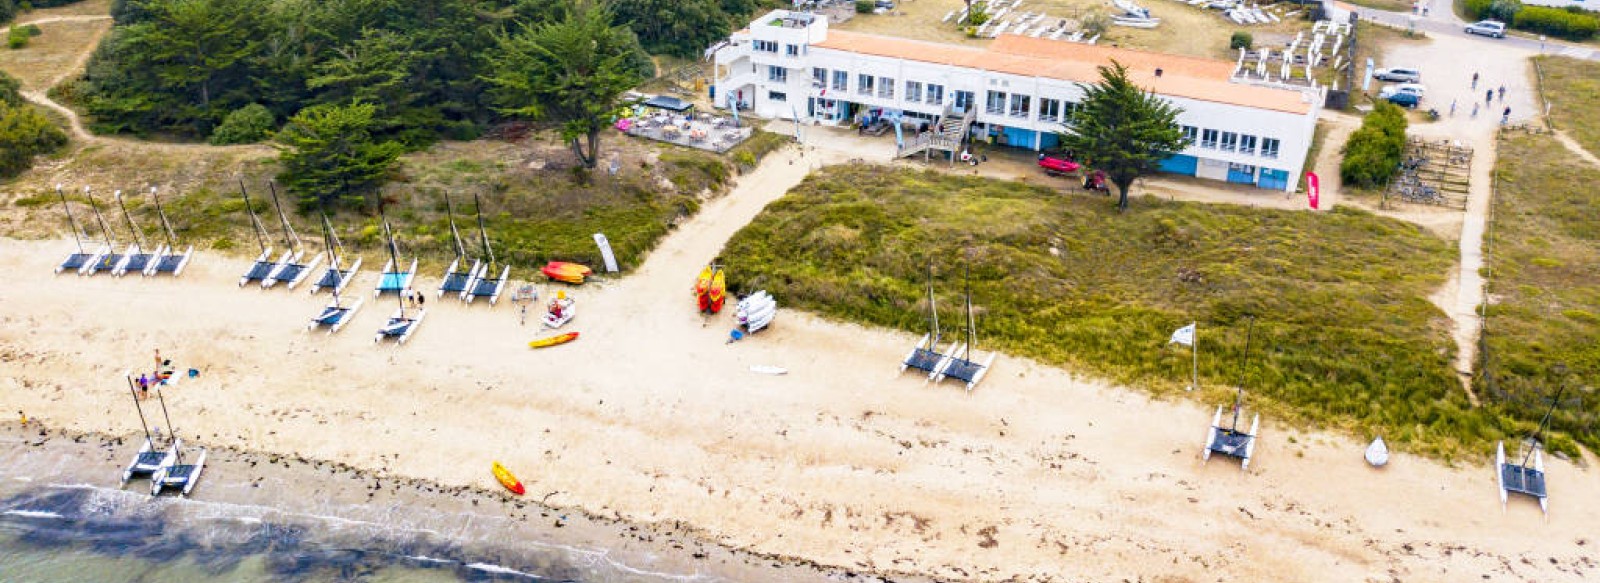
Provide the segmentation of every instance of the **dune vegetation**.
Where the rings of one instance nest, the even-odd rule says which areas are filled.
[[[731,240],[723,254],[735,291],[769,290],[784,304],[835,317],[920,333],[927,331],[926,272],[931,263],[947,340],[959,333],[964,272],[969,269],[980,350],[996,349],[1167,394],[1182,394],[1190,373],[1190,350],[1168,343],[1170,333],[1193,320],[1199,323],[1201,386],[1195,397],[1209,404],[1230,402],[1235,385],[1248,390],[1247,405],[1276,419],[1384,437],[1405,448],[1443,457],[1484,455],[1490,442],[1518,425],[1470,405],[1451,367],[1454,345],[1445,315],[1426,298],[1442,285],[1453,262],[1452,245],[1410,224],[1352,209],[1315,213],[1140,199],[1123,215],[1100,198],[1071,196],[1023,183],[860,165],[824,169],[775,202]],[[1250,319],[1255,321],[1248,356],[1245,348]]]

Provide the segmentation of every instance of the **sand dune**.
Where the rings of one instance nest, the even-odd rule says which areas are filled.
[[[394,300],[374,300],[337,336],[303,329],[324,300],[299,291],[240,289],[233,284],[248,261],[203,254],[180,280],[51,276],[70,243],[0,241],[0,346],[0,410],[22,409],[52,427],[119,433],[138,431],[120,372],[148,364],[154,348],[203,374],[167,392],[178,430],[202,442],[341,461],[384,474],[456,485],[490,486],[489,461],[499,459],[521,474],[533,499],[644,523],[684,522],[721,545],[849,568],[967,580],[1165,580],[1340,581],[1587,580],[1595,577],[1600,483],[1592,471],[1551,460],[1552,514],[1547,523],[1531,501],[1516,500],[1502,513],[1486,457],[1455,469],[1399,454],[1383,472],[1365,467],[1357,440],[1266,424],[1257,462],[1247,474],[1225,459],[1202,466],[1196,454],[1211,410],[1201,403],[1152,401],[1139,392],[1074,377],[1065,371],[1003,356],[990,377],[973,393],[896,374],[896,363],[914,339],[904,334],[828,321],[784,310],[770,332],[726,345],[731,315],[704,320],[692,308],[691,279],[730,235],[820,161],[790,151],[775,155],[665,241],[637,274],[577,288],[579,342],[534,352],[524,344],[544,332],[518,324],[515,309],[431,300],[423,327],[406,347],[374,346],[371,337]],[[787,377],[752,374],[756,364],[786,366]],[[351,289],[369,293],[374,278],[370,269]],[[533,270],[517,265],[513,278],[528,278]]]

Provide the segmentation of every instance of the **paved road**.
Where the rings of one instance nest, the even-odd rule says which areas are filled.
[[[1429,15],[1425,17],[1406,13],[1391,12],[1361,7],[1355,7],[1360,18],[1404,29],[1411,28],[1433,35],[1445,35],[1478,39],[1488,47],[1498,44],[1532,52],[1539,52],[1581,59],[1600,60],[1600,51],[1588,46],[1550,40],[1542,42],[1536,38],[1514,36],[1498,39],[1464,33],[1465,24],[1450,10],[1450,0],[1431,0]]]

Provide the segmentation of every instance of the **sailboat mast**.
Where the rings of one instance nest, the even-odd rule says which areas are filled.
[[[175,234],[163,210],[156,187],[151,186],[150,193],[155,205],[156,210],[161,221],[164,230],[168,245],[172,253],[176,253],[176,247]]]
[[[970,264],[965,268],[965,304],[967,321],[968,339],[967,347],[964,350],[964,359],[970,360],[971,354],[976,340],[975,327],[975,321],[973,317],[970,284]]]
[[[65,213],[69,220],[79,252],[79,254],[84,254],[84,251],[79,227],[73,215],[70,210],[70,206],[64,192],[61,184],[56,184],[56,190],[61,199]]]
[[[391,263],[397,274],[403,268],[399,262],[397,249],[390,225],[387,220],[385,210],[385,206],[381,201],[379,205],[380,215],[386,237],[388,247],[391,257]],[[401,316],[404,317],[405,313],[404,294],[405,290],[401,289],[396,295]],[[381,274],[381,278],[388,274]]]
[[[344,275],[340,265],[336,242],[336,237],[333,233],[333,227],[325,212],[321,214],[324,242],[330,262],[332,271],[336,278],[332,290],[335,306],[342,306],[342,301],[339,293]]]
[[[1236,400],[1233,409],[1233,420],[1232,431],[1237,431],[1243,395],[1243,388],[1245,379],[1245,375],[1251,343],[1255,318],[1251,316],[1248,317],[1249,323],[1247,327],[1247,340],[1244,351],[1241,357],[1240,378],[1236,394]]]
[[[276,211],[280,218],[281,225],[284,231],[286,245],[292,250],[297,252],[300,250],[299,239],[293,230],[283,210],[275,189],[275,183],[269,180],[269,191]]]
[[[929,348],[933,350],[937,350],[937,344],[941,337],[937,315],[933,283],[933,267],[930,262],[928,269],[928,287],[930,311],[930,316],[933,328],[933,343]]]
[[[475,190],[473,194],[475,211],[480,232],[481,243],[487,256],[489,265],[486,269],[492,268],[495,264],[495,259],[491,247],[487,238],[485,225],[481,211],[481,204],[478,194]]]
[[[457,259],[465,258],[466,254],[464,250],[464,246],[456,224],[453,218],[453,204],[447,191],[443,193],[447,208],[447,216],[451,231],[454,245],[457,252]]]
[[[134,382],[130,374],[125,376],[130,389],[130,393],[133,397],[138,414],[141,421],[141,425],[149,443],[154,447],[156,446],[150,433],[147,421],[142,411],[142,407],[139,403],[138,393],[136,392]]]
[[[129,212],[126,207],[120,190],[116,190],[114,197],[124,215],[127,224],[134,240],[135,248],[139,254],[144,252],[142,236],[139,230],[132,220]]]
[[[156,392],[169,432],[169,441],[173,446],[173,450],[176,458],[181,464],[181,452],[177,446],[176,428],[172,424],[164,400],[164,393],[158,388]]]
[[[1562,382],[1549,408],[1543,417],[1534,436],[1535,447],[1540,447],[1542,443],[1542,434],[1547,428],[1554,411],[1560,405],[1560,400],[1566,388],[1566,383]],[[1533,448],[1529,448],[1522,464],[1526,468],[1533,452]]]
[[[242,195],[246,205],[246,210],[249,215],[257,236],[259,245],[263,253],[267,252],[268,248],[265,242],[265,230],[253,210],[253,204],[250,199],[244,183],[241,176],[239,183]]]
[[[109,226],[98,209],[98,206],[91,194],[89,187],[85,187],[85,194],[96,217],[97,222],[101,227],[109,247],[115,252],[115,244],[112,238]]]

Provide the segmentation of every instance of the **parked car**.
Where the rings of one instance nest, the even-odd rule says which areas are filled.
[[[1385,86],[1379,93],[1379,98],[1385,98],[1398,93],[1407,93],[1414,94],[1420,99],[1425,96],[1426,86],[1418,83],[1403,83],[1399,84]]]
[[[1412,68],[1382,68],[1374,71],[1373,78],[1383,81],[1410,83],[1415,83],[1420,82],[1420,70]]]
[[[1466,26],[1464,32],[1470,34],[1475,34],[1497,38],[1504,38],[1506,27],[1504,23],[1492,20],[1484,20]]]
[[[1380,97],[1394,104],[1408,109],[1417,107],[1423,98],[1419,95],[1414,93],[1402,92],[1398,92],[1385,96]]]

